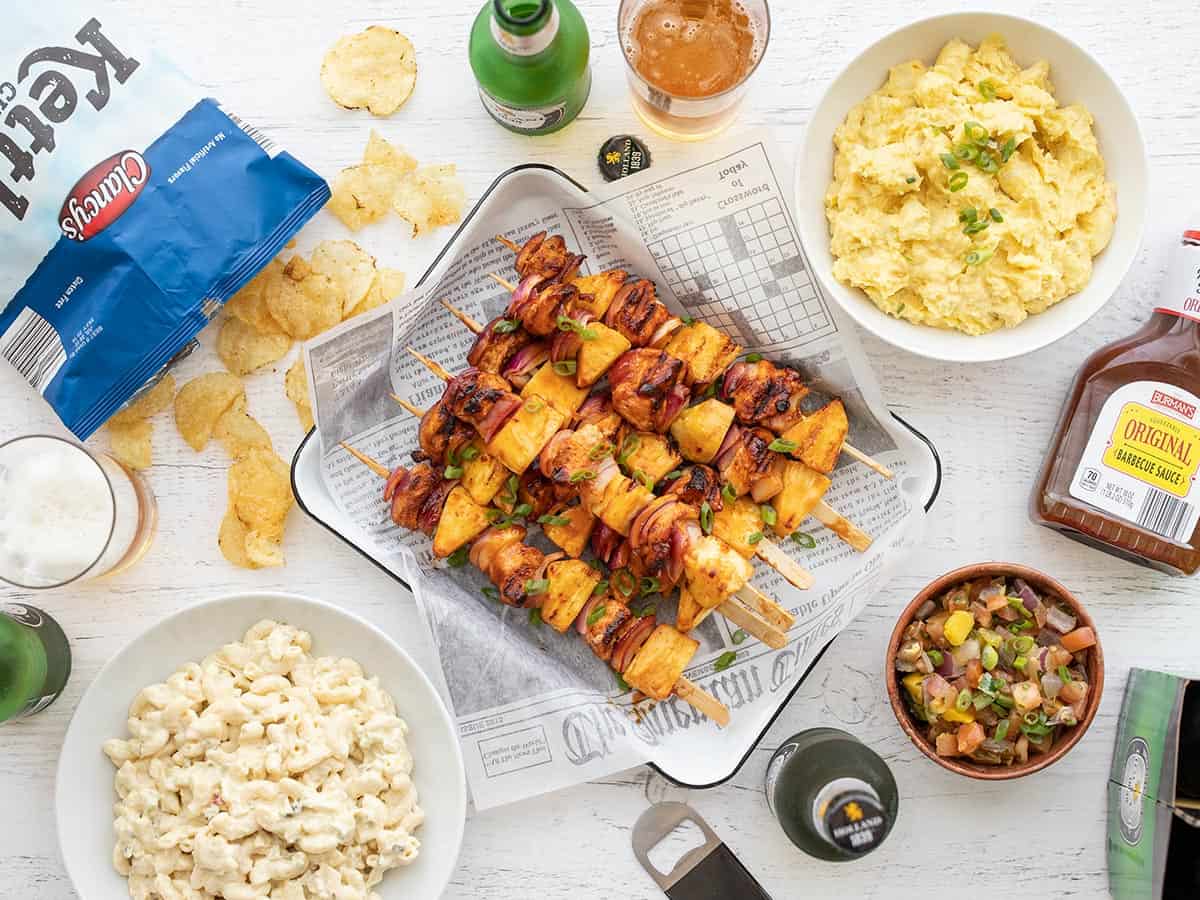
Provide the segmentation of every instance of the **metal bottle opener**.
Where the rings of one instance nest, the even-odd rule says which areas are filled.
[[[653,806],[640,816],[633,829],[632,842],[635,857],[671,900],[771,900],[770,896],[728,847],[690,806],[677,802],[663,802]],[[649,852],[678,826],[688,820],[699,827],[705,838],[704,844],[689,851],[677,862],[669,874],[661,873],[649,859]]]

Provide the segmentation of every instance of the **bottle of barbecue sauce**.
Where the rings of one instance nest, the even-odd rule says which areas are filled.
[[[1197,479],[1200,458],[1200,230],[1188,230],[1174,250],[1165,289],[1151,319],[1134,335],[1100,349],[1085,362],[1071,389],[1030,504],[1033,520],[1116,556],[1177,575],[1193,575],[1200,567],[1200,483]]]

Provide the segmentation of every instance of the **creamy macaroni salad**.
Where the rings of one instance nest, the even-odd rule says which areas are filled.
[[[188,663],[162,683],[145,687],[133,701],[128,718],[129,739],[109,739],[102,748],[116,767],[114,867],[128,879],[129,894],[136,900],[259,900],[377,900],[372,889],[389,869],[413,862],[420,845],[413,833],[425,819],[411,776],[413,765],[406,743],[407,724],[397,716],[392,698],[350,658],[312,657],[310,634],[266,619],[251,628],[241,642],[228,644],[199,663]]]

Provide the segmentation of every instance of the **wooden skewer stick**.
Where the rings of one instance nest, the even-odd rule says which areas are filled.
[[[892,480],[895,476],[893,471],[862,451],[858,449],[849,443],[843,442],[842,451],[851,457],[858,461],[887,479]]]
[[[675,695],[709,718],[721,727],[727,727],[730,721],[730,714],[728,708],[714,697],[692,682],[684,676],[680,676],[673,688]]]
[[[814,583],[813,575],[797,563],[772,541],[764,538],[755,547],[757,556],[781,574],[789,583],[802,590],[810,589]]]
[[[406,346],[406,351],[423,364],[438,377],[443,380],[449,382],[454,376],[432,359],[420,353],[410,346]]]
[[[889,480],[894,479],[894,472],[851,444],[843,442],[842,449],[848,455]],[[515,291],[517,286],[498,275],[494,273],[488,273],[491,278],[511,292]],[[520,248],[506,238],[497,234],[496,239],[514,252],[518,252]]]
[[[728,708],[714,697],[682,675],[674,686],[674,692],[677,696],[722,727],[727,726],[731,720]],[[390,475],[389,470],[381,463],[343,441],[340,446],[375,473],[386,480]]]
[[[518,286],[495,273],[489,273],[489,277],[510,292],[515,292]]]
[[[495,239],[514,253],[519,253],[521,246],[503,235],[498,234],[495,235]]]
[[[779,629],[785,632],[795,623],[795,617],[786,610],[779,606],[777,602],[757,589],[752,585],[748,584],[739,589],[736,595],[748,609],[766,619]]]
[[[738,598],[741,602],[732,602],[728,600],[719,605],[717,609],[728,620],[738,627],[757,638],[772,649],[783,649],[788,643],[786,628],[772,622],[764,611],[744,603],[744,599],[739,593]],[[779,609],[787,617],[786,611]]]
[[[822,500],[817,503],[812,512],[813,516],[856,550],[862,552],[869,548],[873,542],[873,538],[861,530],[835,510],[830,507]]]
[[[454,306],[444,299],[440,299],[438,302],[473,333],[478,335],[485,327],[475,320],[468,314]]]
[[[426,411],[416,406],[393,392],[389,392],[389,395],[393,400],[410,414],[419,419],[423,417]]]

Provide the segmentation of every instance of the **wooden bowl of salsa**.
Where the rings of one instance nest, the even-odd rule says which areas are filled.
[[[1103,654],[1092,617],[1062,584],[1033,568],[1011,563],[990,562],[961,567],[938,578],[916,596],[901,615],[889,643],[885,665],[889,699],[900,726],[925,755],[948,770],[976,779],[1003,780],[1024,776],[1050,766],[1076,746],[1098,713],[1104,678]]]

